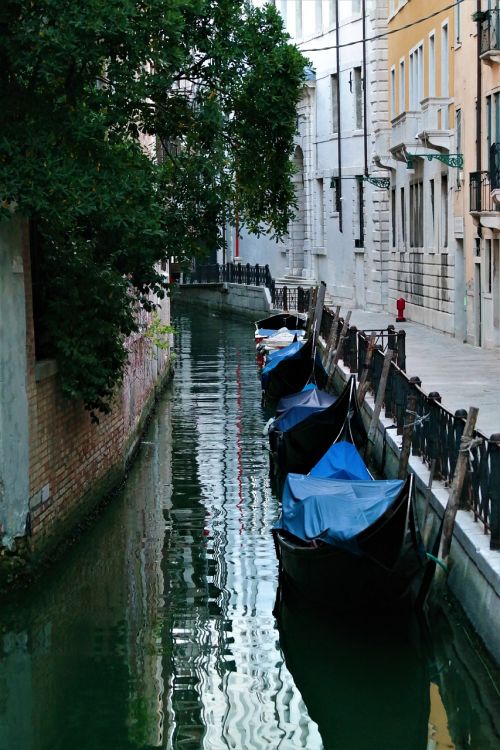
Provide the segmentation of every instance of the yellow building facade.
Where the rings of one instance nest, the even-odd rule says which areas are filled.
[[[460,5],[460,26],[457,32],[454,52],[455,62],[455,109],[457,121],[456,135],[458,147],[463,152],[464,160],[461,189],[456,191],[454,197],[454,219],[457,232],[457,242],[462,245],[465,260],[464,277],[465,281],[464,306],[466,318],[466,340],[476,345],[492,348],[500,345],[500,9],[498,0],[464,0]]]
[[[456,15],[449,2],[441,0],[391,0],[388,4],[388,75],[389,119],[387,136],[388,160],[382,160],[386,168],[390,169],[391,219],[388,290],[390,299],[405,298],[408,318],[455,335],[462,335],[460,327],[464,325],[457,302],[463,282],[463,259],[457,256],[452,227],[453,192],[456,188],[458,176],[454,147],[454,66],[453,45]]]

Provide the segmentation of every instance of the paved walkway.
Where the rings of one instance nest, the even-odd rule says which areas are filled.
[[[500,433],[500,350],[487,350],[462,343],[451,337],[415,323],[396,323],[395,318],[387,313],[376,313],[353,309],[350,323],[360,329],[385,328],[390,324],[394,324],[397,330],[405,329],[406,333],[406,371],[409,376],[417,376],[421,379],[424,392],[438,391],[442,397],[442,404],[450,411],[475,406],[480,408],[476,427],[488,437],[493,433]],[[345,315],[346,309],[341,309],[341,315]]]

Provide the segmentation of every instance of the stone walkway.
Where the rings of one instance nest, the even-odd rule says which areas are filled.
[[[360,329],[385,328],[390,324],[394,324],[397,330],[405,329],[406,333],[406,371],[409,376],[417,376],[421,379],[424,392],[438,391],[441,395],[443,405],[452,412],[461,408],[468,409],[471,405],[480,408],[476,427],[488,437],[493,433],[500,433],[500,350],[487,350],[459,342],[458,340],[422,325],[410,322],[396,323],[395,318],[387,313],[376,313],[353,309],[350,323]],[[341,309],[341,315],[345,315],[346,309]]]

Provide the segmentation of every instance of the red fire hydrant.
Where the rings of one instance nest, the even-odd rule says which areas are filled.
[[[396,322],[405,322],[404,312],[405,308],[405,299],[401,297],[401,298],[397,299],[396,302],[397,310],[398,314],[397,315]]]

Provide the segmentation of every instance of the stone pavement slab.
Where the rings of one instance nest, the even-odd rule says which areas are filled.
[[[396,323],[395,317],[387,313],[380,313],[361,310],[352,310],[350,323],[360,329],[385,328],[392,323],[397,330],[405,329],[406,333],[406,371],[409,376],[418,376],[422,382],[422,388],[426,394],[437,390],[441,395],[443,404],[450,412],[475,406],[479,408],[477,428],[488,437],[493,433],[500,432],[500,350],[489,350],[462,343],[450,336],[413,322]],[[341,309],[341,314],[345,315],[346,311]]]

